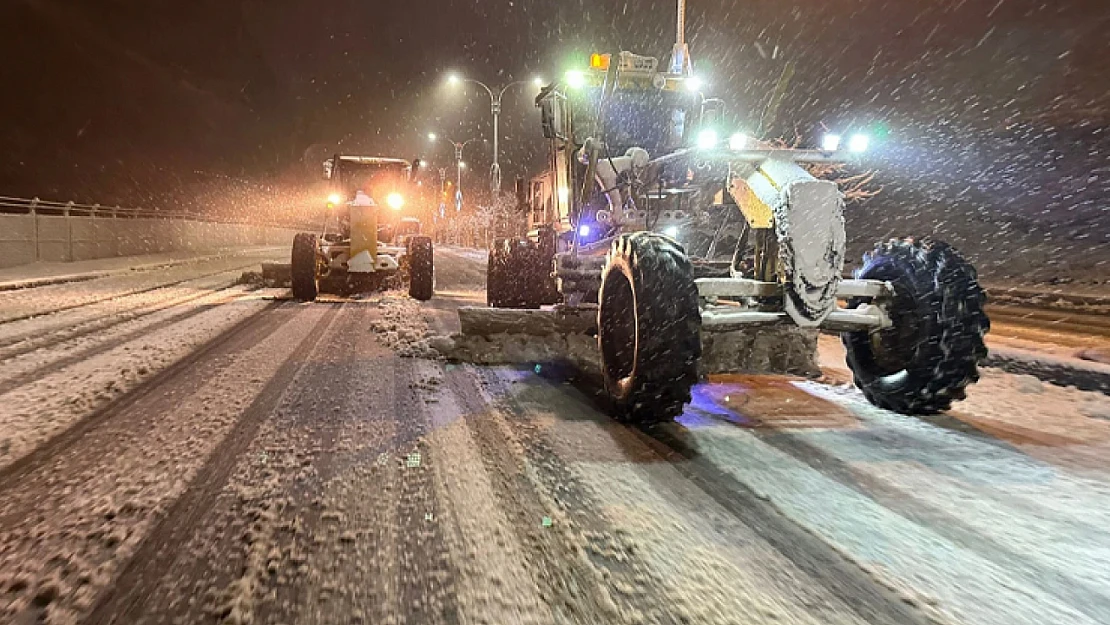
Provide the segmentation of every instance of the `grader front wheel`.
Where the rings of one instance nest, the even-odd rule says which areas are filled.
[[[697,380],[697,365],[701,352],[698,294],[690,263],[682,246],[668,237],[646,231],[621,236],[614,242],[603,271],[599,296],[598,335],[605,386],[617,412],[616,417],[627,422],[650,423],[668,420],[681,414],[684,406],[691,398],[691,389]]]
[[[975,269],[950,246],[938,241],[915,241],[907,239],[883,243],[865,257],[865,265],[857,274],[858,278],[888,281],[893,285],[894,297],[887,311],[894,325],[881,330],[850,332],[843,335],[847,361],[854,374],[856,384],[872,404],[904,414],[931,414],[949,409],[953,401],[965,399],[965,388],[979,379],[977,366],[988,354],[983,338],[991,326],[983,308],[987,297],[978,282]],[[866,302],[854,299],[848,306],[855,307]]]

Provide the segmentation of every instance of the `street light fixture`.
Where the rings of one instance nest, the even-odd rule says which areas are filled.
[[[498,89],[492,88],[480,81],[468,78],[463,78],[455,74],[450,74],[447,79],[449,85],[456,85],[460,83],[471,83],[482,87],[490,97],[493,120],[493,161],[491,167],[491,190],[495,198],[500,193],[501,183],[501,170],[498,158],[499,154],[499,121],[503,96],[512,87],[517,85],[528,84],[528,81],[513,81]],[[532,81],[533,86],[539,86],[543,83],[537,78]]]
[[[464,148],[471,143],[480,140],[479,138],[472,138],[462,142],[453,141],[450,137],[443,137],[454,147],[457,173],[456,193],[461,199],[462,177],[462,172],[466,167],[466,163],[462,161]],[[431,132],[427,134],[430,140],[435,141],[438,137],[437,133]],[[443,183],[443,176],[441,176],[441,192]]]

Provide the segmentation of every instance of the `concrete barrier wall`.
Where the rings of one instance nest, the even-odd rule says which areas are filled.
[[[290,246],[295,232],[289,229],[239,224],[226,224],[197,221],[98,217],[75,217],[36,215],[0,215],[0,268],[41,261],[64,262],[175,251],[207,252],[237,247],[266,245]]]

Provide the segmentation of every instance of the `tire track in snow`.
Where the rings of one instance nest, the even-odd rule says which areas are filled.
[[[290,411],[291,426],[317,431],[294,439],[296,445],[316,448],[310,478],[301,481],[289,496],[297,517],[298,534],[281,536],[281,550],[291,554],[294,562],[277,566],[278,570],[301,569],[286,585],[274,587],[276,599],[259,606],[257,618],[264,622],[333,623],[351,619],[375,623],[384,622],[457,623],[454,583],[457,573],[449,559],[439,524],[441,509],[432,479],[436,456],[423,440],[428,431],[428,416],[419,408],[413,387],[413,360],[400,358],[366,331],[377,309],[366,306],[350,306],[346,331],[336,334],[336,349],[327,351],[328,366],[296,383],[329,389],[316,397],[308,390]],[[328,418],[305,413],[321,405]],[[332,421],[334,425],[316,428],[311,423]]]
[[[1039,567],[1026,556],[1015,552],[994,538],[969,526],[951,514],[919,500],[913,494],[887,482],[854,468],[845,461],[796,435],[781,431],[770,432],[756,429],[750,431],[761,441],[806,464],[816,471],[836,481],[909,521],[930,529],[959,547],[974,552],[1025,581],[1029,586],[1038,587],[1096,620],[1110,613],[1110,598],[1081,579],[1046,567]]]
[[[161,385],[117,405],[119,411],[84,432],[78,439],[28,467],[0,490],[0,576],[17,581],[28,591],[8,593],[8,603],[0,606],[0,622],[6,618],[74,622],[86,614],[158,521],[238,420],[244,407],[288,357],[294,344],[307,335],[310,328],[288,322],[306,317],[292,306],[270,306],[264,314],[252,314],[253,323],[237,332],[222,333],[223,341],[198,360],[190,359]]]
[[[504,508],[493,487],[494,477],[487,471],[478,445],[465,421],[468,412],[452,389],[441,387],[447,367],[443,362],[417,361],[418,369],[427,376],[420,379],[433,429],[425,439],[435,452],[437,460],[433,466],[442,515],[437,517],[456,574],[455,599],[461,623],[516,623],[522,625],[538,625],[556,622],[548,605],[534,581],[523,553],[527,547],[520,544],[509,520],[518,511]]]
[[[573,540],[569,540],[566,518],[557,502],[537,484],[525,450],[518,441],[510,439],[498,421],[503,419],[477,386],[481,371],[472,367],[453,367],[446,374],[447,384],[464,409],[465,421],[472,434],[491,480],[491,484],[521,545],[526,564],[549,608],[559,622],[590,623],[610,623],[621,617],[619,606],[615,603],[600,571],[592,566]],[[552,519],[551,527],[545,527],[544,518]]]
[[[6,337],[0,341],[0,359],[14,358],[36,351],[50,348],[63,343],[105,331],[122,324],[141,319],[165,310],[211,296],[216,293],[234,288],[236,280],[230,271],[227,278],[206,284],[207,280],[194,287],[205,290],[203,292],[174,297],[153,303],[141,304],[134,309],[110,310],[89,319],[80,320],[75,324],[67,324],[60,328],[43,332],[39,330],[30,331]],[[183,285],[177,285],[174,289]]]
[[[666,582],[637,556],[634,543],[622,539],[597,511],[601,505],[569,468],[554,448],[548,434],[528,422],[535,417],[522,403],[522,399],[510,390],[515,372],[498,369],[480,369],[479,373],[497,408],[504,411],[513,427],[513,433],[521,442],[526,461],[536,468],[535,478],[573,524],[590,562],[601,574],[607,586],[624,590],[610,595],[623,615],[635,615],[652,623],[682,623],[679,614],[662,609],[667,602],[658,600],[666,595]],[[546,407],[557,412],[557,418],[575,420],[588,417],[574,413],[558,403],[547,403]]]
[[[66,452],[68,448],[79,442],[86,432],[118,414],[124,412],[145,401],[152,401],[164,385],[187,373],[199,363],[220,351],[224,351],[227,344],[238,344],[244,337],[259,338],[259,320],[266,318],[268,313],[277,307],[276,303],[269,306],[258,315],[245,318],[224,332],[208,341],[185,357],[141,383],[130,392],[110,402],[89,414],[33,450],[0,469],[0,493],[6,488],[19,483],[29,474],[50,464],[55,457]]]
[[[270,416],[297,373],[306,362],[294,356],[283,363],[258,396],[238,419],[233,428],[210,455],[208,460],[193,478],[185,492],[174,502],[139,546],[110,589],[103,594],[85,622],[91,624],[132,622],[140,615],[163,576],[169,574],[180,551],[214,504],[240,458],[249,447],[266,418]],[[331,307],[294,351],[300,354],[310,352],[330,328],[338,313],[338,307]]]
[[[353,351],[347,331],[351,325],[344,306],[317,303],[303,306],[303,310],[328,309],[331,326],[321,317],[314,329],[322,333],[314,345],[304,341],[292,358],[301,366],[279,393],[281,398],[244,451],[232,460],[235,465],[209,507],[176,548],[177,557],[148,591],[149,599],[126,615],[136,623],[193,623],[217,620],[230,622],[271,621],[278,617],[263,611],[269,607],[269,593],[278,605],[304,605],[319,597],[294,585],[305,577],[299,569],[306,568],[305,539],[322,527],[321,491],[328,478],[337,442],[338,421],[345,416],[334,411],[333,401],[342,401],[355,379],[333,377]]]
[[[72,350],[65,350],[65,355],[56,360],[44,362],[0,382],[0,395],[3,395],[43,376],[48,372],[52,373],[114,349],[143,336],[167,328],[232,301],[237,295],[228,296],[226,292],[233,287],[218,290],[214,301],[195,306],[166,318],[82,349]],[[102,327],[97,327],[68,336],[60,337],[32,346],[21,351],[20,355],[57,346],[66,342],[114,327],[123,323],[137,321],[160,312],[204,298],[213,298],[214,293],[204,293],[133,315]]]
[[[211,271],[165,282],[156,281],[152,284],[135,288],[125,288],[107,295],[94,296],[84,301],[61,305],[31,305],[29,310],[5,316],[0,312],[0,326],[26,320],[31,318],[56,314],[88,307],[108,301],[138,295],[169,288],[200,279],[212,277],[224,273],[237,271],[257,265],[259,260],[255,259],[248,263],[244,263],[222,268],[217,271]],[[55,288],[63,291],[68,287],[64,284],[46,288]],[[41,290],[29,291],[34,295],[42,295]],[[111,276],[103,280],[110,280],[121,276]],[[97,281],[91,281],[82,284],[91,285]]]
[[[830,576],[843,577],[842,571],[820,569],[798,566],[798,551],[783,553],[781,540],[765,540],[768,534],[791,537],[805,531],[773,509],[768,516],[738,515],[690,482],[688,472],[679,471],[672,454],[660,454],[660,444],[644,444],[642,431],[613,422],[578,392],[562,388],[558,375],[541,377],[493,368],[505,395],[516,397],[526,410],[510,422],[518,433],[528,427],[516,425],[548,413],[539,447],[563,460],[580,458],[566,476],[551,481],[555,489],[598,494],[586,508],[612,510],[615,531],[586,517],[583,527],[591,540],[610,534],[628,536],[630,549],[617,559],[626,571],[605,569],[606,577],[621,594],[639,596],[627,606],[648,622],[732,622],[730,618],[800,623],[923,623],[929,620],[856,569],[854,581],[865,590],[847,593],[831,587]],[[820,542],[810,560],[820,560],[832,550]],[[727,536],[737,541],[734,547],[715,546]],[[889,615],[905,612],[914,616],[892,622]],[[880,608],[868,604],[870,594],[879,596]],[[738,596],[722,591],[720,585],[729,583]],[[652,573],[670,574],[669,582]],[[614,545],[602,543],[602,547],[611,553]],[[577,495],[568,501],[593,498]],[[541,475],[553,469],[543,464]],[[856,568],[832,553],[843,564]],[[705,516],[697,514],[699,503]],[[574,486],[562,486],[569,479]]]
[[[435,453],[422,447],[428,418],[413,390],[413,360],[400,359],[366,330],[377,308],[346,302],[334,327],[289,386],[289,391],[236,469],[234,476],[182,551],[178,576],[163,576],[151,607],[140,615],[140,622],[198,622],[217,617],[233,622],[337,623],[354,620],[374,623],[396,621],[404,615],[419,615],[410,622],[457,623],[454,595],[455,571],[440,533],[440,508],[434,483]],[[415,467],[404,466],[407,454],[420,449],[422,461]],[[433,521],[424,519],[430,509]]]
[[[815,534],[797,524],[764,498],[702,456],[685,439],[683,425],[668,423],[653,428],[629,429],[636,437],[669,461],[678,471],[808,576],[820,584],[833,596],[848,606],[867,622],[878,625],[897,624],[923,624],[932,622],[928,616],[908,604],[894,592],[880,585],[862,569],[834,549]]]
[[[435,482],[435,468],[439,460],[436,450],[426,441],[430,428],[430,417],[415,389],[415,360],[397,358],[394,370],[394,405],[397,427],[394,448],[405,453],[405,465],[399,476],[399,499],[396,521],[399,537],[398,545],[400,590],[397,607],[410,623],[459,623],[456,582],[457,568],[452,561],[445,541],[443,520],[445,516],[444,504],[440,501]]]
[[[766,444],[740,428],[725,427],[688,413],[682,424],[664,426],[658,437],[679,439],[677,446],[696,455],[726,478],[744,486],[807,533],[880,585],[933,618],[946,622],[1011,625],[1018,623],[1099,623],[1035,586],[1026,586],[1009,571],[969,550],[961,549],[932,530],[909,521],[794,458]],[[866,453],[867,445],[857,449]]]

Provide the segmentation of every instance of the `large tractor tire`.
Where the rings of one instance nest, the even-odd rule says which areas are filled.
[[[425,236],[415,236],[410,239],[408,244],[409,256],[409,295],[417,300],[426,301],[432,298],[434,290],[434,254],[432,238]]]
[[[691,388],[697,381],[697,366],[701,351],[698,293],[690,262],[681,246],[671,238],[648,232],[620,235],[614,242],[603,271],[599,296],[598,337],[605,385],[619,420],[644,424],[668,420],[681,414],[685,403],[691,401]]]
[[[314,301],[318,295],[317,266],[317,236],[310,233],[299,233],[294,236],[291,259],[291,279],[292,293],[294,298],[301,301]]]
[[[893,322],[892,328],[844,333],[842,337],[847,351],[847,362],[854,374],[856,384],[873,405],[904,414],[932,414],[949,409],[953,401],[965,399],[965,388],[979,379],[977,366],[988,354],[983,338],[991,326],[983,308],[987,297],[978,282],[976,270],[953,248],[942,242],[927,240],[894,240],[879,245],[864,257],[864,267],[856,273],[858,278],[888,281],[894,286],[894,296],[888,312]],[[866,298],[849,301],[850,309],[867,302]]]
[[[512,293],[514,306],[523,309],[539,309],[545,302],[546,289],[552,270],[552,259],[544,257],[544,251],[534,242],[526,238],[514,238],[509,241],[510,251],[508,265],[511,275],[510,279],[514,287]]]
[[[557,286],[557,281],[554,274],[555,268],[555,258],[557,251],[557,234],[552,227],[543,227],[539,229],[536,243],[538,268],[537,273],[537,297],[539,302],[544,305],[551,305],[561,303],[562,297]]]
[[[543,305],[557,303],[558,292],[554,290],[554,280],[552,276],[554,254],[527,238],[516,237],[498,241],[490,250],[487,268],[487,304],[495,308],[536,309]]]

